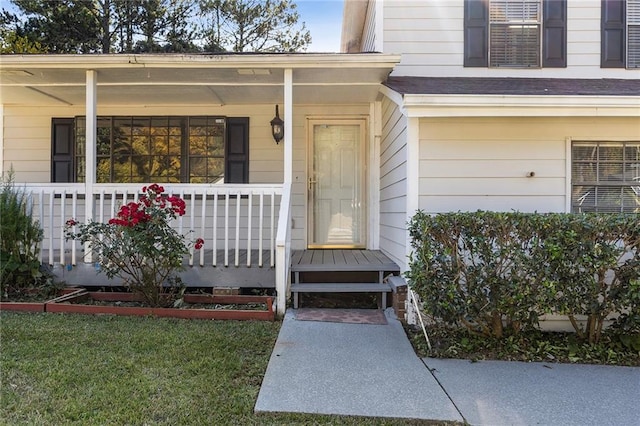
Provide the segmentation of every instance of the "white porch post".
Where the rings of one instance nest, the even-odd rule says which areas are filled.
[[[284,156],[283,195],[281,201],[280,216],[278,222],[278,234],[276,252],[276,307],[278,317],[284,316],[290,280],[289,273],[290,233],[291,220],[290,218],[291,202],[291,186],[293,175],[293,137],[292,133],[293,125],[293,98],[292,94],[293,88],[293,84],[292,69],[288,68],[284,70]]]
[[[94,70],[86,70],[86,105],[85,154],[85,221],[88,221],[94,218],[94,204],[93,189],[96,178],[96,161],[97,127],[97,72]],[[92,260],[90,244],[86,243],[85,246],[86,261],[91,262]]]
[[[293,109],[292,107],[293,99],[292,95],[293,87],[292,69],[288,68],[284,70],[284,176],[283,183],[291,183],[293,176],[293,139],[292,135]]]

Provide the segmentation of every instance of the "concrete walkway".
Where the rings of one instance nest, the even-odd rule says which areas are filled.
[[[419,359],[415,354],[401,326],[390,309],[386,312],[388,325],[347,324],[296,320],[291,309],[286,315],[269,363],[255,407],[255,412],[292,412],[455,421],[479,425],[640,425],[638,410],[640,398],[640,368],[490,361],[472,363],[464,360]]]

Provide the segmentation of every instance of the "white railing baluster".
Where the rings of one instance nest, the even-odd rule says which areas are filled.
[[[259,249],[258,256],[259,258],[258,263],[259,267],[263,267],[263,242],[264,220],[264,191],[261,191],[259,199],[259,224],[258,235],[259,241],[258,245]]]
[[[77,190],[74,189],[72,195],[72,217],[75,221],[77,217]],[[75,240],[71,240],[71,263],[73,266],[77,265],[76,256],[76,245]],[[75,233],[75,226],[74,224],[73,230]],[[85,199],[86,201],[86,196]]]
[[[179,216],[178,219],[178,232],[181,234],[183,234],[183,216]],[[180,198],[184,200],[185,199],[184,194],[184,190],[181,190],[179,194]],[[170,195],[175,195],[172,193],[170,193]]]
[[[202,195],[202,200],[200,220],[201,222],[200,232],[200,236],[204,239],[205,233],[206,209],[207,194],[208,190],[204,189]],[[203,246],[199,253],[200,257],[199,264],[200,266],[204,266],[204,254],[205,250]]]
[[[229,244],[229,192],[228,189],[225,193],[225,217],[224,240],[224,266],[228,268],[228,262],[229,262],[228,258]]]
[[[270,220],[271,220],[270,227],[270,263],[271,267],[275,266],[275,234],[274,230],[275,226],[275,192],[271,191]]]
[[[115,189],[111,191],[111,196],[110,215],[110,219],[114,218],[116,214],[116,208],[117,194]]]
[[[192,189],[189,209],[190,213],[190,223],[189,230],[190,238],[193,238],[194,231],[195,225],[195,199],[196,195],[195,190]],[[189,253],[189,266],[193,266],[194,254],[194,250],[191,246]]]
[[[43,197],[43,191],[41,188],[38,194],[38,219],[40,224],[44,227],[44,220]],[[41,264],[44,262],[44,244],[41,244],[40,247],[39,260]],[[43,238],[47,237],[46,236],[43,229]]]
[[[104,223],[104,209],[105,193],[103,188],[99,193],[99,203],[98,201],[99,209],[98,213],[99,221],[100,223]]]
[[[217,234],[218,212],[218,202],[219,198],[217,190],[214,194],[213,207],[213,225],[212,245],[213,249],[212,260],[213,267],[217,266]]]
[[[54,265],[54,241],[55,237],[54,228],[54,198],[55,200],[53,189],[49,194],[49,228],[50,232],[49,245],[49,265]]]
[[[61,223],[60,236],[60,263],[64,268],[65,264],[65,255],[64,232],[65,214],[66,200],[66,190],[63,189],[61,196],[61,202],[60,219]]]
[[[237,268],[239,265],[239,258],[240,240],[239,242],[240,236],[240,218],[241,200],[241,196],[240,191],[236,191],[236,216],[235,223],[236,227],[235,232],[235,260],[234,264]]]
[[[252,239],[252,209],[253,191],[249,191],[248,197],[247,216],[248,220],[247,221],[247,267],[251,267],[251,261]]]

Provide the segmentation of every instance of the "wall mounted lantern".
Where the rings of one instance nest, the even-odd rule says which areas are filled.
[[[277,145],[283,138],[284,136],[284,124],[283,120],[279,116],[278,104],[275,107],[275,117],[270,121],[272,131],[272,135]]]

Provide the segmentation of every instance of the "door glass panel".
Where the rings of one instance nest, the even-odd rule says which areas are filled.
[[[362,126],[358,124],[317,124],[312,127],[313,148],[309,187],[311,200],[310,205],[312,209],[310,213],[311,218],[310,241],[312,246],[347,246],[352,247],[364,245],[364,199],[362,137]]]

